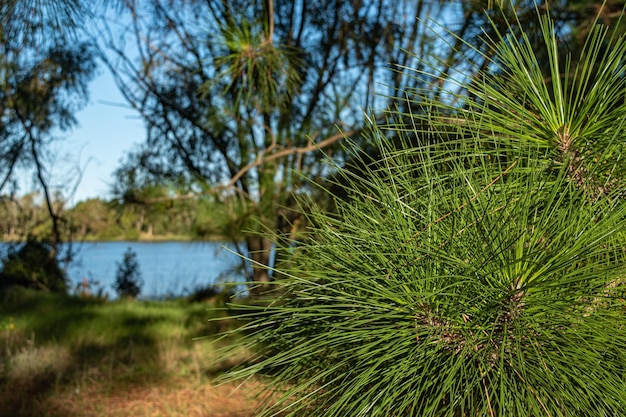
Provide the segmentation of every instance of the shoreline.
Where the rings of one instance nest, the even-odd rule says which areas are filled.
[[[72,242],[74,243],[91,242],[95,243],[100,242],[126,242],[149,243],[174,242],[179,242],[183,243],[188,242],[196,242],[200,243],[205,242],[222,242],[231,241],[227,238],[222,236],[211,236],[204,238],[197,238],[181,235],[140,235],[138,238],[134,239],[121,236],[113,238],[85,237],[80,239],[67,240],[62,243]],[[27,240],[19,238],[13,238],[4,236],[0,239],[0,243],[10,244],[13,243],[25,243]]]

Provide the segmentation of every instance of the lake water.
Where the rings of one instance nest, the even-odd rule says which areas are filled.
[[[67,271],[72,287],[86,278],[99,283],[91,291],[101,288],[109,294],[109,298],[115,298],[116,294],[112,287],[115,280],[118,264],[122,263],[125,251],[129,248],[136,253],[140,271],[144,284],[139,298],[158,298],[170,295],[183,295],[197,286],[223,281],[242,281],[241,258],[227,249],[234,246],[220,242],[87,242],[74,244],[75,258]],[[8,246],[4,244],[0,248],[1,256],[5,254]]]

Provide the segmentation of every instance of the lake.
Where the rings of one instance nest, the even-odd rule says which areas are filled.
[[[84,278],[98,282],[97,286],[92,291],[102,288],[109,293],[109,298],[115,298],[116,294],[112,287],[115,280],[118,265],[123,261],[125,251],[129,248],[136,253],[140,272],[144,282],[139,298],[159,298],[170,295],[184,295],[197,286],[223,281],[243,281],[241,270],[241,258],[226,248],[233,248],[233,245],[221,242],[86,242],[74,244],[75,259],[67,270],[72,288]],[[0,243],[0,253],[3,257],[8,246]]]

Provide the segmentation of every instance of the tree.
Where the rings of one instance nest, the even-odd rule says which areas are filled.
[[[52,232],[49,226],[49,209],[46,202],[42,197],[41,193],[37,191],[33,191],[18,198],[14,195],[0,195],[0,228],[2,228],[2,237],[11,241],[40,240],[51,242],[53,238]],[[50,203],[53,210],[57,213],[64,212],[64,202],[62,197],[58,191],[50,194]],[[60,230],[60,232],[65,232],[65,230]]]
[[[79,203],[74,207],[67,211],[66,215],[68,219],[70,236],[78,237],[83,239],[89,237],[100,239],[113,238],[118,237],[121,233],[115,223],[115,213],[108,203],[100,199],[89,199]]]
[[[2,259],[2,268],[0,271],[0,289],[9,288],[15,286],[45,291],[64,292],[67,290],[67,277],[65,272],[60,266],[56,258],[49,257],[51,246],[43,242],[30,240],[20,246],[16,251],[13,246],[10,250],[6,258]]]
[[[3,1],[0,6],[0,193],[10,186],[17,170],[31,169],[37,182],[41,186],[51,222],[52,236],[51,257],[56,255],[57,244],[61,239],[60,215],[53,205],[53,196],[50,188],[46,163],[50,155],[48,145],[54,138],[55,130],[65,131],[76,124],[73,114],[86,99],[88,82],[94,74],[95,66],[94,57],[86,43],[77,41],[75,30],[85,12],[80,2],[69,0],[59,2],[50,0],[23,0],[19,1]]]
[[[507,29],[487,30],[485,42],[496,51],[484,71],[457,78],[462,88],[451,87],[435,99],[430,89],[407,91],[405,108],[423,109],[412,114],[390,110],[387,126],[372,126],[370,137],[382,157],[376,159],[355,147],[352,161],[359,161],[357,170],[340,170],[347,198],[337,198],[336,213],[308,212],[311,227],[304,243],[296,248],[292,263],[274,284],[281,291],[265,306],[246,306],[241,318],[250,320],[236,333],[246,335],[233,351],[253,347],[258,356],[226,377],[234,379],[271,375],[263,389],[268,400],[256,415],[321,416],[529,417],[622,415],[626,388],[624,376],[626,334],[617,330],[626,327],[624,231],[626,223],[623,140],[626,116],[626,36],[612,38],[606,27],[596,26],[590,31],[577,60],[562,60],[555,23],[546,13],[538,18],[543,44],[537,52],[517,20]],[[292,245],[278,248],[293,253]],[[602,190],[594,185],[601,178]]]
[[[258,231],[278,228],[280,207],[287,205],[291,195],[312,191],[302,177],[319,178],[328,174],[317,153],[321,148],[329,156],[341,156],[341,141],[346,136],[359,137],[364,121],[363,110],[384,108],[388,99],[375,93],[392,94],[403,86],[414,84],[418,79],[405,73],[405,67],[421,65],[411,56],[400,51],[408,50],[419,56],[452,61],[454,53],[443,43],[432,42],[422,19],[443,17],[449,9],[439,2],[375,0],[363,1],[237,0],[228,2],[177,0],[126,1],[121,28],[103,24],[94,37],[100,40],[101,53],[126,99],[145,119],[148,131],[145,143],[127,161],[128,167],[141,167],[148,177],[164,179],[183,178],[191,185],[189,192],[175,197],[182,199],[210,193],[222,198],[239,200],[231,229],[236,240],[244,240],[247,254],[252,260],[251,282],[262,283],[269,282],[271,242]],[[396,64],[396,71],[388,71],[390,62]]]
[[[112,191],[119,209],[131,213],[136,220],[135,225],[138,233],[144,233],[150,237],[154,232],[160,234],[174,231],[175,227],[174,217],[178,214],[184,215],[187,210],[185,200],[178,201],[169,197],[178,195],[190,188],[182,180],[174,181],[157,181],[143,174],[138,166],[122,166],[115,171],[114,175],[116,179]],[[187,216],[187,226],[182,234],[188,234],[191,227],[191,219]]]
[[[116,280],[113,286],[119,297],[126,297],[135,298],[140,294],[143,283],[136,253],[129,247],[125,253],[122,263],[117,264]]]

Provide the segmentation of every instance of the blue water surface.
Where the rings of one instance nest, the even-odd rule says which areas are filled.
[[[196,287],[224,281],[242,281],[241,258],[230,250],[234,246],[221,242],[86,242],[73,244],[74,259],[66,270],[72,286],[79,284],[85,278],[92,283],[92,293],[100,288],[112,298],[116,296],[113,286],[118,266],[123,260],[125,251],[129,248],[136,254],[140,273],[144,282],[140,298],[160,298],[187,294]],[[0,243],[0,256],[5,256],[9,245]]]

